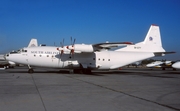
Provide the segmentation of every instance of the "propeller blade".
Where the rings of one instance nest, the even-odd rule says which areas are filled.
[[[71,37],[71,46],[72,44],[72,35]]]
[[[61,43],[60,41],[60,43],[61,49],[60,47],[56,49],[59,51],[59,62],[64,52],[64,37]]]
[[[63,48],[64,46],[64,38],[62,42],[60,42],[61,47]]]
[[[72,35],[70,39],[71,39],[71,45],[67,46],[66,48],[70,50],[70,54],[69,58],[72,58],[74,54],[74,47],[76,39],[73,40],[72,37]]]
[[[76,39],[75,38],[72,45],[74,48],[74,46]]]

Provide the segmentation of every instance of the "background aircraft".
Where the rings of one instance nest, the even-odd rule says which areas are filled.
[[[132,63],[126,66],[128,67],[132,67],[132,66],[137,68],[138,66],[142,66],[142,61],[139,61]]]
[[[95,69],[98,70],[105,70],[116,69],[129,64],[149,58],[157,56],[163,56],[167,53],[173,53],[171,52],[165,52],[165,51],[162,46],[160,33],[159,26],[155,25],[151,25],[151,26],[144,40],[145,41],[140,42],[136,44],[132,44],[131,42],[120,42],[110,43],[86,44],[75,44],[75,38],[71,45],[67,46],[64,46],[64,39],[60,46],[62,47],[46,46],[44,47],[40,46],[23,48],[16,53],[10,53],[5,56],[7,60],[13,61],[17,63],[28,65],[29,69],[28,72],[32,73],[33,72],[34,72],[33,68],[30,66],[47,67],[63,69],[73,69],[74,73],[91,73],[91,70]],[[120,48],[113,51],[110,51],[109,49],[120,46],[123,46],[121,45],[126,45],[126,47]]]
[[[8,67],[9,65],[8,61],[5,60],[4,55],[0,55],[0,68],[4,69]]]
[[[0,55],[0,68],[3,69],[11,68],[15,66],[16,64],[14,62],[5,60],[4,55]]]
[[[180,69],[180,61],[177,62],[172,65],[172,67],[176,69]]]
[[[162,68],[162,70],[165,70],[167,68],[172,68],[172,64],[175,62],[171,61],[154,61],[156,62],[152,62],[146,65],[146,67],[151,68]],[[175,70],[174,67],[173,70]]]

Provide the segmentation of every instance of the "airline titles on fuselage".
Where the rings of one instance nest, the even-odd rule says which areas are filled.
[[[31,54],[59,54],[61,52],[48,51],[31,51]]]

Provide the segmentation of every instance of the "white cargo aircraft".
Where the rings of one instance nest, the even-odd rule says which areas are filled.
[[[49,46],[44,46],[30,47],[24,48],[19,51],[16,53],[10,53],[5,55],[6,59],[18,63],[26,65],[28,65],[29,69],[28,71],[29,73],[33,73],[34,72],[32,66],[45,67],[64,69],[73,69],[74,73],[91,73],[91,70],[95,69],[98,70],[105,70],[116,69],[129,64],[149,58],[157,56],[163,56],[167,53],[172,53],[170,52],[166,52],[163,48],[162,46],[160,33],[159,26],[155,25],[151,25],[151,26],[145,38],[145,40],[136,44],[133,44],[129,42],[104,43],[94,44],[89,45],[85,44],[73,44],[69,46],[63,46],[63,42],[61,47]],[[120,46],[122,45],[128,45],[125,47],[121,48],[111,51],[113,50],[107,50],[116,47]],[[74,41],[75,43],[75,38]]]

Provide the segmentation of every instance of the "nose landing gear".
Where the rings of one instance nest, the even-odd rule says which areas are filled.
[[[34,70],[32,68],[28,70],[28,73],[32,74],[33,72],[34,74]]]
[[[34,72],[33,68],[29,65],[28,64],[29,71],[28,69],[28,73],[33,74],[31,73],[35,73]]]

